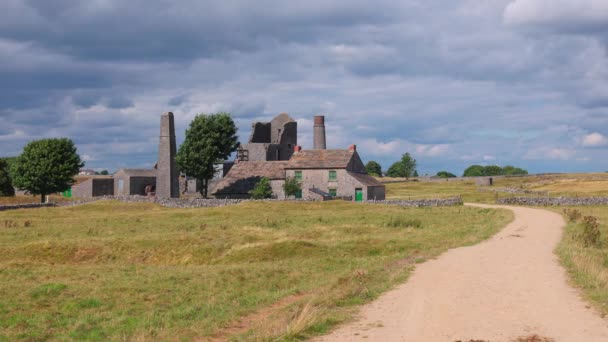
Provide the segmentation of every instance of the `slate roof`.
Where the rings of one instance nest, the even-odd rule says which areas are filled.
[[[330,149],[326,150],[304,150],[294,153],[289,161],[289,163],[286,168],[289,169],[330,169],[328,168],[339,169],[346,168],[354,155],[355,151],[340,149]]]
[[[266,177],[270,180],[281,180],[285,179],[285,167],[289,161],[249,161],[243,162],[235,163],[227,175],[218,182],[212,191],[217,194],[248,194],[262,177]]]
[[[354,173],[348,172],[348,174],[357,180],[357,181],[366,186],[370,186],[374,187],[377,186],[381,186],[383,187],[386,186],[373,177],[367,174],[358,173]]]

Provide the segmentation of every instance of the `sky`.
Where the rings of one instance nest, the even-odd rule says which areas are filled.
[[[124,167],[150,167],[156,162],[160,115],[170,110],[175,114],[178,145],[183,139],[184,131],[196,114],[229,111],[237,123],[241,142],[247,142],[253,121],[268,120],[285,111],[298,121],[300,146],[312,148],[312,117],[318,114],[326,115],[328,148],[345,148],[356,143],[363,161],[377,160],[385,169],[407,151],[417,159],[420,174],[445,170],[459,174],[471,164],[515,165],[533,172],[608,172],[608,1],[604,0],[332,0],[285,1],[129,0],[1,0],[0,5],[0,156],[17,156],[28,141],[49,137],[68,137],[74,140],[87,168],[115,170]]]

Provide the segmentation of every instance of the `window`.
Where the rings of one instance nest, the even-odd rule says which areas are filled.
[[[335,171],[329,171],[329,181],[336,181],[337,179],[337,172]]]
[[[337,189],[333,188],[332,189],[328,189],[330,190],[328,191],[330,196],[335,197],[337,196]]]
[[[302,179],[302,171],[295,171],[295,178],[297,181],[301,181]]]

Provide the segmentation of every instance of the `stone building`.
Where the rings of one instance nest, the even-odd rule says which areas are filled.
[[[88,178],[84,177],[71,187],[71,196],[78,198],[89,198],[103,196],[114,196],[114,179],[108,176],[94,176],[96,177]]]
[[[273,197],[279,199],[284,199],[285,197],[283,189],[283,185],[285,181],[285,168],[289,162],[287,161],[252,161],[248,162],[240,162],[235,164],[224,178],[218,181],[210,192],[217,198],[250,198],[249,193],[263,177],[268,178],[273,191]]]
[[[288,114],[282,113],[277,116],[270,122],[256,122],[252,124],[252,131],[248,143],[242,145],[237,152],[237,159],[241,161],[274,161],[289,160],[297,143],[297,122],[291,118]]]
[[[146,190],[147,188],[153,192],[156,192],[156,169],[121,169],[114,174],[114,193],[116,196],[139,195],[147,195]]]

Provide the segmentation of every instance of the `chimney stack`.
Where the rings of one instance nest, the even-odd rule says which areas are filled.
[[[349,146],[349,151],[351,151],[356,152],[357,150],[357,148],[355,144]]]
[[[294,152],[298,152],[302,151],[302,147],[298,145],[297,144],[294,148]]]
[[[322,150],[326,149],[326,138],[324,120],[324,116],[320,115],[316,115],[318,116],[314,116],[314,124],[313,131],[314,135],[313,139],[314,143],[314,149],[322,149]]]

